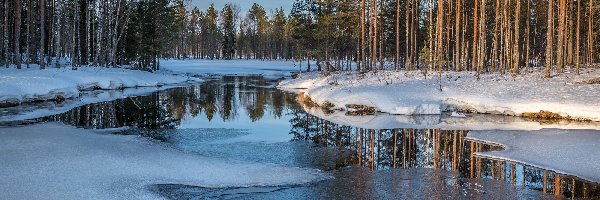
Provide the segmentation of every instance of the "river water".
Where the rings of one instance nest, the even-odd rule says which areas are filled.
[[[276,89],[277,81],[259,76],[225,76],[211,79],[203,83],[179,87],[152,93],[148,95],[80,106],[61,114],[38,119],[33,121],[56,121],[83,128],[96,129],[132,127],[117,134],[140,135],[182,151],[213,157],[318,169],[332,175],[333,179],[302,185],[287,185],[271,187],[231,188],[205,188],[191,185],[157,184],[147,188],[168,199],[529,199],[600,198],[600,184],[591,182],[518,163],[475,157],[473,152],[501,150],[503,147],[466,140],[467,130],[409,129],[400,127],[392,129],[368,129],[337,124],[309,114],[296,94]]]

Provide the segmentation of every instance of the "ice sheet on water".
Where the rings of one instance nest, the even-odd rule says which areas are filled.
[[[340,111],[336,111],[332,113],[326,113],[321,109],[317,107],[310,108],[304,106],[304,110],[313,115],[331,122],[338,124],[360,128],[375,129],[383,129],[406,128],[424,129],[437,128],[447,130],[538,130],[546,128],[565,129],[583,129],[600,130],[600,122],[590,122],[567,120],[557,120],[553,123],[547,122],[538,122],[518,117],[498,115],[480,114],[475,114],[465,115],[461,113],[457,113],[458,117],[452,114],[448,115],[394,115],[383,113],[379,113],[375,115],[363,116],[356,116],[346,115],[346,112]]]
[[[54,123],[47,123],[22,127],[0,128],[0,180],[0,193],[8,199],[155,199],[159,197],[147,189],[147,185],[164,184],[178,184],[212,187],[271,186],[294,184],[301,184],[325,179],[329,177],[318,170],[214,158],[186,153],[133,136],[96,134],[89,130],[78,129]]]
[[[594,130],[571,130],[544,129],[535,131],[472,131],[468,133],[467,139],[492,143],[500,144],[505,146],[505,150],[501,151],[487,152],[482,152],[476,153],[476,155],[518,162],[570,175],[574,175],[583,179],[595,182],[600,182],[600,153],[600,143],[600,131]]]

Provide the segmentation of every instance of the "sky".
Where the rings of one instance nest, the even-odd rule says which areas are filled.
[[[192,7],[197,6],[201,11],[206,9],[210,3],[214,3],[217,10],[221,10],[226,3],[233,3],[239,5],[243,14],[250,9],[253,3],[257,3],[261,5],[265,8],[265,11],[269,14],[277,8],[282,7],[287,14],[290,11],[295,0],[191,0],[190,5]]]

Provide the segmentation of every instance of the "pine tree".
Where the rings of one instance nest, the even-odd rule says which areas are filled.
[[[224,33],[224,35],[222,45],[223,46],[222,51],[223,58],[229,60],[234,58],[235,54],[235,25],[233,9],[231,4],[226,4],[221,13],[222,15],[222,29]]]

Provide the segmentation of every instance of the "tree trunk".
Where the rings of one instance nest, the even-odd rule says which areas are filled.
[[[593,6],[593,0],[590,0],[589,3],[588,22],[588,65],[591,65],[593,62],[594,51],[593,40],[594,35],[593,32],[593,25],[592,27],[593,21],[593,14],[592,10]]]
[[[527,7],[526,26],[526,39],[525,46],[526,50],[525,55],[525,64],[526,72],[529,72],[529,65],[530,59],[529,61],[530,51],[530,27],[531,9],[531,0],[527,0]]]
[[[362,71],[363,69],[366,73],[365,53],[365,28],[366,20],[365,11],[366,13],[365,6],[365,0],[362,0],[361,5],[361,21],[360,19],[361,26],[361,40],[360,38],[361,43],[360,54],[361,54],[360,59],[361,63],[360,63],[362,66],[359,65],[357,71],[361,71],[361,67],[363,68]]]
[[[514,47],[513,54],[514,58],[513,59],[513,74],[519,74],[519,68],[520,52],[519,48],[520,42],[520,12],[521,4],[520,0],[516,0],[515,16],[514,23],[514,36],[513,49]]]
[[[565,51],[565,37],[564,32],[565,34],[565,27],[566,5],[566,0],[559,0],[558,9],[558,27],[557,48],[557,73],[561,73],[565,65],[565,55],[564,57]]]
[[[549,0],[548,3],[548,9],[547,14],[548,12],[547,23],[546,47],[545,66],[546,70],[545,71],[545,76],[546,78],[550,78],[551,74],[550,75],[553,62],[553,40],[554,36],[553,13],[553,0]]]
[[[581,10],[580,8],[581,4],[581,0],[578,0],[577,3],[576,30],[575,28],[576,34],[576,49],[575,56],[576,74],[579,75],[580,75],[580,14]]]
[[[21,6],[20,8],[21,3],[20,0],[15,0],[15,43],[14,48],[15,60],[15,64],[17,69],[21,69],[21,62],[20,43],[20,37],[21,17]]]
[[[492,59],[492,67],[496,73],[498,70],[498,54],[499,48],[498,50],[499,40],[498,36],[499,26],[499,20],[500,22],[499,13],[499,0],[495,0],[495,5],[494,32],[493,40]]]
[[[400,0],[396,0],[396,42],[396,47],[394,69],[395,71],[399,70],[399,61],[400,55],[399,57],[400,51],[399,52],[400,45],[400,41],[399,43],[400,38],[399,29],[400,29],[399,24],[400,26]]]
[[[41,15],[40,24],[40,56],[41,56],[39,60],[40,64],[40,69],[45,69],[45,0],[40,0],[40,17]]]

